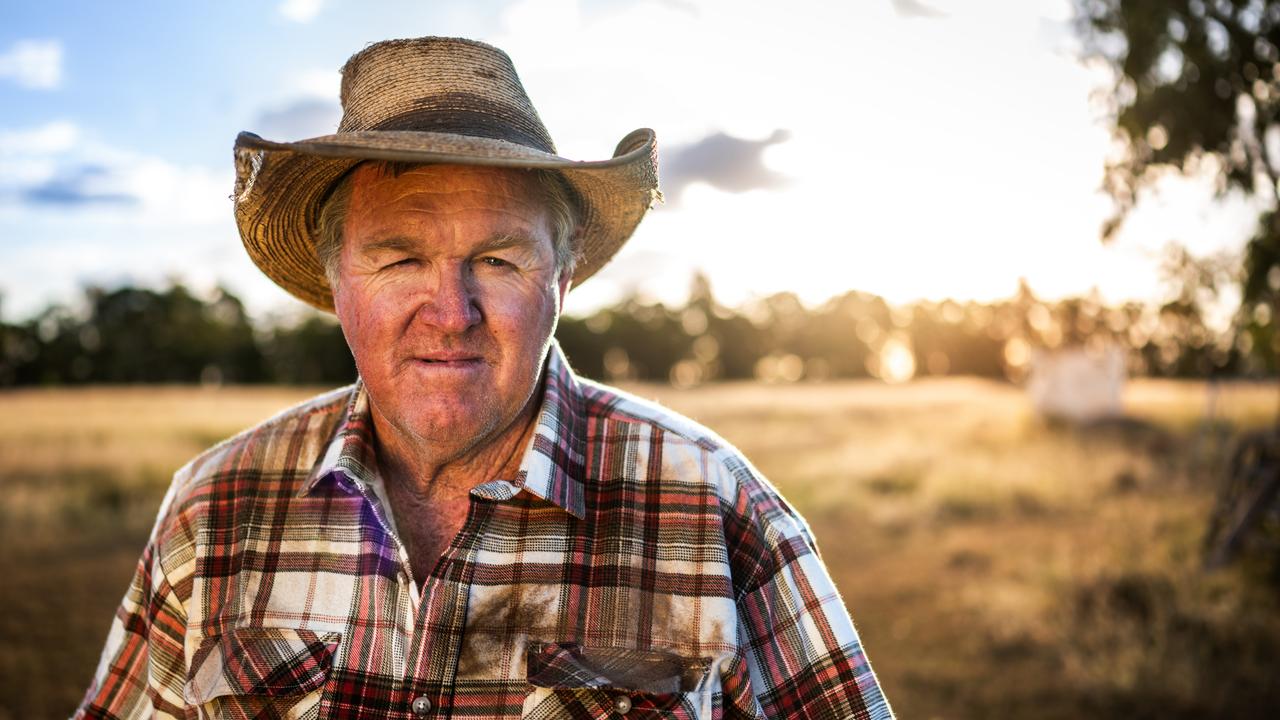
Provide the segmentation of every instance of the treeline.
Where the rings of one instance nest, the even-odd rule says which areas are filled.
[[[196,296],[180,283],[163,290],[125,286],[112,290],[88,287],[79,309],[54,304],[22,324],[0,324],[0,386],[106,383],[258,383],[321,384],[351,381],[356,369],[336,324],[315,312],[299,320],[254,326],[239,299],[222,288],[209,297]]]
[[[1044,303],[1025,286],[1013,297],[997,303],[923,302],[895,308],[873,294],[849,292],[811,309],[786,292],[734,309],[717,303],[706,278],[698,277],[684,306],[670,307],[633,298],[583,318],[563,317],[556,335],[577,371],[598,379],[668,381],[681,386],[717,380],[754,378],[777,382],[866,377],[901,380],[920,375],[966,375],[1018,379],[1026,372],[1037,349],[1077,346],[1090,350],[1112,345],[1126,350],[1132,374],[1172,377],[1275,374],[1280,343],[1271,316],[1254,308],[1224,333],[1209,329],[1197,302],[1178,300],[1159,305],[1133,303],[1108,308],[1091,296]],[[351,382],[357,371],[338,327],[331,317],[317,313],[254,325],[239,299],[224,289],[202,298],[178,283],[161,290],[132,287],[87,289],[80,307],[51,306],[24,322],[0,325],[0,386],[106,383],[269,383],[330,385]]]

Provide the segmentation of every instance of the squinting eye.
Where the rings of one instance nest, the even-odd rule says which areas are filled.
[[[408,266],[417,262],[414,258],[405,258],[383,266],[383,269],[389,269],[397,267],[403,267]]]
[[[491,267],[509,267],[511,264],[500,258],[487,256],[480,258],[480,262]]]

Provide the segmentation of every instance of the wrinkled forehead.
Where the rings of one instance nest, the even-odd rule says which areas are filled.
[[[536,178],[530,172],[519,169],[435,164],[427,165],[398,166],[385,163],[363,163],[353,171],[346,227],[349,232],[354,225],[365,228],[415,224],[429,216],[457,217],[471,224],[512,226],[513,230],[550,230],[550,220],[545,196]]]
[[[537,179],[530,171],[513,168],[441,164],[419,164],[366,161],[359,164],[352,172],[353,199],[398,200],[416,196],[416,200],[428,202],[433,198],[447,198],[454,195],[462,195],[478,197],[491,196],[493,200],[506,199],[515,203],[537,205],[541,199]]]

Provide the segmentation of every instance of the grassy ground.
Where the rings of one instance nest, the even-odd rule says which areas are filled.
[[[687,391],[650,386],[631,388],[705,422],[744,450],[809,520],[890,699],[902,718],[1272,717],[1280,705],[1274,660],[1280,656],[1280,614],[1274,589],[1237,567],[1207,575],[1199,570],[1201,539],[1224,449],[1235,434],[1274,419],[1277,388],[1238,384],[1215,393],[1213,423],[1204,422],[1208,394],[1201,383],[1134,382],[1126,393],[1127,419],[1089,428],[1045,424],[1033,417],[1021,393],[1008,385],[952,378],[893,387],[859,382],[788,386],[729,384]],[[109,624],[172,471],[209,444],[312,394],[310,390],[161,388],[28,391],[0,394],[0,639],[0,718],[59,717],[68,714],[87,684]]]

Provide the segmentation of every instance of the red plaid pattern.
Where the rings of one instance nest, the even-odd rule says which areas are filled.
[[[207,450],[178,471],[126,596],[112,624],[101,662],[76,717],[357,718],[606,718],[733,718],[880,719],[892,715],[805,523],[736,449],[701,426],[658,406],[575,376],[555,344],[549,353],[536,432],[518,475],[475,486],[466,523],[419,591],[380,495],[367,393],[360,383],[315,398]]]

